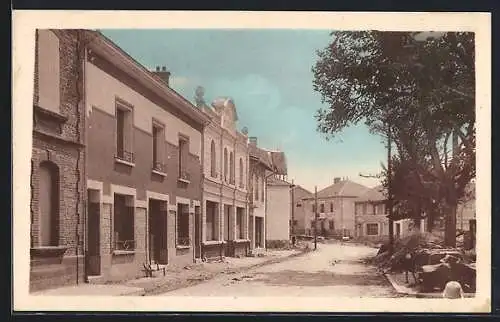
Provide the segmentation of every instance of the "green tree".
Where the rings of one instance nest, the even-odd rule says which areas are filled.
[[[416,179],[434,184],[436,203],[441,204],[445,217],[445,244],[455,246],[456,211],[458,202],[463,196],[465,187],[475,175],[475,78],[474,33],[445,33],[439,37],[417,41],[415,33],[406,32],[350,31],[351,32],[332,32],[332,42],[325,48],[317,52],[318,59],[312,70],[314,74],[313,86],[327,106],[317,111],[318,130],[330,138],[350,125],[365,122],[373,132],[385,135],[390,132],[400,159],[412,166]]]

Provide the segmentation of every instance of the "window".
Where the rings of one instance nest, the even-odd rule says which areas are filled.
[[[116,159],[129,163],[133,164],[135,160],[134,159],[134,155],[132,152],[132,110],[121,103],[117,103],[116,112]]]
[[[322,202],[322,204],[320,204],[320,213],[324,213],[325,211],[325,206]]]
[[[370,224],[366,224],[367,234],[367,235],[371,236],[378,235],[378,224],[376,223],[368,223]]]
[[[255,200],[259,200],[259,177],[257,176],[255,176]]]
[[[229,170],[230,180],[229,178],[230,184],[234,185],[235,183],[235,170],[234,153],[232,152],[230,152],[230,156],[229,161],[230,159],[229,165],[230,169]]]
[[[114,214],[113,218],[114,226],[114,250],[135,250],[134,227],[135,226],[134,219],[134,210],[133,197],[119,194],[114,194]]]
[[[373,204],[370,204],[370,203],[366,205],[366,214],[370,214],[368,215],[374,214],[374,210],[375,212]]]
[[[228,180],[228,155],[227,148],[224,148],[224,181],[227,182]]]
[[[330,205],[330,212],[333,212],[334,210],[333,211],[334,207],[333,202],[331,202]]]
[[[178,157],[178,165],[179,179],[183,181],[188,182],[190,181],[190,175],[188,171],[187,170],[187,161],[189,150],[189,141],[188,139],[184,137],[180,137],[179,140],[178,144],[179,148]]]
[[[45,161],[40,164],[39,173],[39,209],[40,213],[39,230],[39,246],[59,246],[59,169],[54,163]]]
[[[214,202],[208,201],[206,201],[206,240],[210,241],[213,240],[217,240],[219,239],[218,234],[218,204]]]
[[[329,230],[333,230],[335,229],[334,220],[329,220]]]
[[[176,246],[190,246],[189,222],[189,205],[185,204],[178,203],[177,207],[176,220]]]
[[[312,212],[315,213],[316,211],[316,205],[314,204],[312,204]]]
[[[377,206],[376,204],[375,213],[378,215],[383,215],[385,210],[384,208],[384,204],[378,204]]]
[[[153,142],[152,143],[153,147],[152,151],[153,165],[153,170],[158,172],[165,173],[166,169],[164,162],[164,127],[158,123],[153,122],[152,133],[152,138]]]
[[[241,157],[239,160],[239,184],[240,188],[243,188],[244,186],[244,167],[243,160]]]
[[[210,159],[211,173],[211,177],[215,178],[217,177],[216,168],[216,149],[214,140],[211,141]]]
[[[38,105],[43,108],[58,113],[60,110],[60,52],[59,39],[53,31],[46,29],[46,30],[37,30],[37,53],[38,83]]]
[[[362,205],[362,214],[365,215],[367,214],[367,204],[365,203],[363,204]]]
[[[236,222],[236,235],[238,239],[244,239],[244,209],[238,207],[236,217],[237,215]]]

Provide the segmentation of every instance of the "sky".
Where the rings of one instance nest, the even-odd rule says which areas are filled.
[[[315,112],[323,106],[320,94],[313,90],[313,74],[311,69],[317,59],[316,50],[325,48],[331,40],[330,30],[315,30],[195,29],[135,30],[100,30],[104,34],[140,63],[150,69],[164,65],[171,73],[170,86],[193,103],[196,86],[202,86],[205,90],[205,99],[208,104],[218,96],[228,96],[234,99],[238,115],[238,128],[248,127],[249,136],[257,137],[259,146],[266,149],[285,151],[288,167],[288,180],[313,192],[316,185],[318,191],[332,184],[335,177],[347,177],[351,180],[370,187],[379,185],[378,179],[364,178],[358,174],[378,174],[381,170],[381,164],[386,158],[386,151],[381,137],[371,134],[363,124],[346,128],[332,140],[327,141],[324,135],[316,131],[317,123],[314,117]]]

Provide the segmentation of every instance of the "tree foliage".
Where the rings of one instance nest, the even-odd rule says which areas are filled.
[[[422,200],[429,200],[430,196],[442,205],[447,219],[447,244],[455,244],[454,237],[455,213],[458,200],[463,196],[465,187],[475,175],[475,76],[474,33],[448,32],[439,37],[428,39],[420,42],[415,40],[415,33],[402,32],[355,31],[353,32],[332,32],[332,42],[325,48],[317,52],[319,58],[313,68],[314,77],[313,88],[319,92],[326,107],[318,110],[316,116],[319,131],[331,137],[350,125],[365,122],[374,133],[385,135],[390,132],[396,147],[399,163],[396,161],[394,184],[403,185],[395,187],[394,191],[407,191],[410,197],[394,196],[410,203],[412,208]],[[415,196],[408,191],[409,187],[418,192]],[[409,176],[411,184],[404,184]],[[454,145],[454,151],[449,150]]]

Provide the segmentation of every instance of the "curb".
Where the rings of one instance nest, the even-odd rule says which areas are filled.
[[[166,284],[164,288],[161,286],[147,290],[145,288],[143,294],[138,296],[154,296],[172,291],[183,288],[188,287],[194,286],[213,279],[221,275],[224,272],[216,272],[209,275],[203,279],[187,280],[174,286],[170,287]],[[282,257],[274,259],[270,259],[266,261],[248,266],[238,268],[231,272],[233,274],[239,273],[264,266],[272,264],[276,264],[287,260],[293,258],[297,257],[302,256],[312,251],[309,250],[302,250],[297,253]]]

